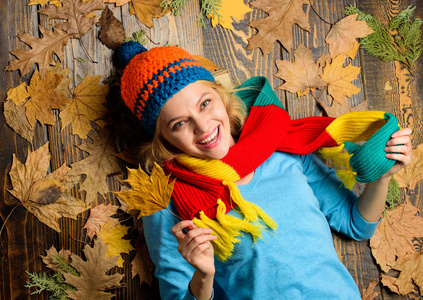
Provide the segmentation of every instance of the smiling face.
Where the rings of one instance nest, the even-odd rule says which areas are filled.
[[[159,124],[160,132],[164,139],[179,150],[187,154],[198,157],[216,159],[222,159],[228,152],[230,147],[235,144],[231,131],[229,117],[224,105],[217,91],[211,87],[204,85],[199,82],[195,82],[186,86],[166,102],[161,109],[159,116]]]

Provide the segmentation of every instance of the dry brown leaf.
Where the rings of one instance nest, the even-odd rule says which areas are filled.
[[[30,96],[27,89],[28,85],[24,82],[17,87],[10,89],[7,93],[7,100],[11,100],[16,104],[14,105],[18,105],[23,102]]]
[[[103,11],[99,20],[98,26],[102,26],[98,36],[99,40],[109,48],[116,51],[119,46],[126,40],[125,30],[121,21],[120,21],[114,16],[112,12],[107,6]]]
[[[50,155],[48,149],[48,143],[33,152],[29,152],[25,164],[22,164],[13,154],[13,161],[11,170],[9,174],[14,189],[8,191],[20,201],[25,208],[42,222],[56,231],[60,232],[60,226],[58,220],[62,217],[76,219],[77,214],[85,210],[85,204],[71,195],[70,190],[75,185],[75,178],[66,176],[69,170],[66,164],[46,176],[50,163]]]
[[[214,28],[218,23],[224,28],[231,30],[233,29],[232,25],[233,21],[232,17],[236,19],[241,19],[245,13],[251,12],[253,10],[246,5],[245,5],[243,0],[221,0],[218,9],[218,14],[220,14],[220,19],[216,16],[211,16],[211,23]]]
[[[380,294],[374,290],[377,284],[377,282],[375,278],[369,282],[369,283],[368,287],[362,289],[362,295],[361,299],[364,300],[373,300]]]
[[[222,68],[217,66],[210,60],[202,56],[197,55],[193,55],[194,59],[198,61],[201,65],[203,67],[209,71],[212,72],[222,69]]]
[[[101,227],[100,231],[97,236],[100,239],[102,239],[103,243],[108,245],[108,249],[106,255],[108,257],[118,256],[119,258],[116,262],[117,267],[123,267],[124,260],[121,256],[121,253],[127,253],[136,249],[130,244],[130,240],[124,239],[123,238],[128,232],[129,227],[120,225],[118,221],[116,225],[116,219],[110,218],[106,224]]]
[[[329,48],[330,55],[334,58],[340,54],[344,54],[348,52],[353,48],[356,47],[357,42],[356,38],[362,38],[374,32],[367,24],[366,21],[357,21],[358,14],[353,14],[342,19],[333,25],[326,37],[326,43],[328,43],[330,47]],[[354,59],[355,55],[350,58]]]
[[[266,18],[254,20],[249,23],[249,26],[254,27],[258,29],[258,33],[254,36],[248,39],[249,41],[246,49],[251,50],[260,47],[264,55],[266,55],[272,51],[274,47],[274,42],[279,41],[287,51],[290,51],[293,46],[292,27],[295,24],[299,25],[303,30],[310,31],[310,26],[308,17],[303,10],[303,4],[309,4],[309,0],[257,0],[249,3],[254,7],[263,10],[270,15]]]
[[[17,106],[10,100],[5,102],[4,107],[4,114],[6,123],[17,133],[23,138],[27,140],[28,142],[32,144],[33,139],[35,132],[35,127],[31,124],[29,122],[26,116],[26,112],[25,108],[22,103]]]
[[[114,144],[115,139],[111,136],[109,131],[105,130],[102,130],[97,134],[88,135],[92,139],[91,143],[85,143],[78,146],[81,150],[88,152],[90,155],[86,158],[72,164],[69,174],[75,176],[86,174],[86,178],[80,187],[80,191],[86,191],[85,203],[89,204],[97,199],[97,193],[104,195],[111,191],[110,190],[107,181],[110,174],[123,173],[119,166],[116,158],[112,155],[115,151]]]
[[[414,252],[413,238],[423,236],[423,219],[418,214],[417,208],[409,204],[402,204],[391,210],[387,210],[382,220],[378,226],[373,236],[370,240],[370,245],[374,258],[384,272],[388,272],[396,263],[397,257],[405,256],[407,252]]]
[[[118,219],[111,218],[112,215],[116,214],[117,210],[119,207],[110,203],[107,205],[101,204],[91,209],[89,217],[83,229],[87,229],[87,235],[92,239],[99,231],[101,227],[106,224],[109,220],[114,223],[111,224],[112,227],[118,224]]]
[[[9,52],[17,58],[17,60],[10,61],[8,66],[4,69],[9,71],[20,70],[22,76],[26,75],[34,63],[38,64],[40,74],[43,76],[48,73],[48,67],[55,64],[54,53],[61,61],[64,56],[64,48],[67,44],[70,36],[65,32],[59,29],[57,29],[53,32],[39,25],[39,29],[43,37],[41,38],[33,37],[26,33],[18,35],[19,39],[33,49],[27,50],[16,50]]]
[[[409,165],[402,169],[393,176],[398,182],[400,187],[404,187],[409,189],[414,190],[418,182],[423,179],[423,144],[419,144],[417,148],[412,150],[411,160]]]
[[[106,97],[109,91],[109,87],[106,85],[98,85],[102,76],[91,76],[87,75],[75,89],[71,98],[67,105],[63,109],[59,115],[62,121],[62,129],[71,124],[72,130],[72,134],[76,134],[82,139],[86,139],[89,132],[92,130],[91,121],[102,127],[106,125],[106,123],[102,118],[108,111],[106,107],[103,105],[106,101]]]
[[[353,66],[349,63],[345,68],[343,65],[346,57],[342,54],[334,58],[330,64],[326,65],[321,76],[324,81],[328,84],[328,92],[333,98],[337,102],[342,105],[342,103],[344,96],[349,97],[360,92],[360,88],[359,88],[350,82],[357,79],[360,72],[360,67]]]
[[[96,10],[103,10],[103,5],[102,0],[92,0],[88,1],[78,0],[63,0],[62,2],[63,6],[61,7],[50,5],[45,8],[37,11],[41,14],[45,14],[48,16],[48,20],[56,19],[67,20],[64,22],[56,22],[53,26],[57,29],[63,30],[68,34],[70,38],[80,38],[89,31],[91,30],[92,25],[98,21],[98,17],[91,18],[87,16]]]
[[[42,259],[44,263],[49,268],[55,271],[59,271],[59,267],[57,263],[55,260],[56,258],[60,258],[61,260],[66,262],[69,263],[70,261],[70,257],[72,253],[68,250],[61,249],[58,253],[54,246],[53,246],[48,250],[46,250],[47,254],[46,256],[41,256]]]
[[[358,111],[366,111],[368,107],[367,102],[367,100],[364,101],[357,105],[353,107],[350,106],[349,102],[347,97],[343,97],[342,105],[335,101],[332,104],[332,106],[327,106],[325,102],[326,101],[319,101],[319,103],[322,107],[326,113],[327,116],[336,118],[346,113]]]
[[[77,289],[76,291],[66,291],[69,298],[77,300],[90,300],[94,299],[99,300],[107,300],[111,299],[116,295],[104,291],[112,288],[116,288],[120,287],[120,282],[124,275],[116,273],[117,274],[107,275],[108,271],[116,266],[117,256],[107,258],[106,255],[108,246],[103,243],[101,239],[96,239],[92,248],[88,245],[86,245],[83,250],[87,261],[82,260],[78,255],[72,254],[71,257],[72,262],[69,264],[77,270],[80,275],[79,277],[66,273],[62,273],[65,278],[65,282],[71,285]]]
[[[326,84],[319,75],[321,74],[321,69],[314,61],[311,50],[306,48],[302,43],[294,52],[294,63],[284,60],[276,60],[276,65],[279,71],[274,75],[286,81],[277,89],[283,89],[292,93],[296,93],[300,96],[306,95],[310,90],[314,91],[315,88],[320,88],[327,85]]]
[[[163,16],[170,11],[170,5],[165,11],[160,5],[163,0],[131,0],[130,2],[129,11],[131,15],[135,14],[139,21],[151,29],[154,25],[153,18],[159,18]],[[113,0],[109,2],[114,2]]]
[[[390,289],[402,295],[405,295],[414,291],[416,284],[420,290],[420,295],[423,296],[423,254],[416,252],[409,252],[403,256],[399,257],[395,264],[394,269],[400,271],[399,277],[397,278],[390,277],[390,279],[385,279],[385,282]]]
[[[155,267],[153,263],[149,254],[147,246],[145,240],[141,234],[135,241],[135,247],[137,251],[136,255],[131,263],[131,267],[132,279],[137,275],[139,275],[141,283],[145,282],[151,286],[153,279],[153,274]]]
[[[174,181],[169,184],[169,176],[166,176],[161,168],[155,163],[150,177],[140,167],[137,169],[128,169],[128,179],[124,180],[131,185],[132,189],[119,192],[114,192],[116,195],[129,205],[129,210],[139,210],[140,212],[138,218],[144,216],[148,216],[160,210],[167,209],[173,189]]]
[[[28,87],[29,99],[25,102],[24,106],[26,109],[26,115],[30,124],[34,125],[36,119],[42,124],[47,124],[54,125],[55,123],[55,119],[51,109],[61,109],[69,100],[62,94],[56,92],[56,89],[61,83],[64,77],[60,74],[54,74],[53,71],[49,71],[45,77],[41,78],[37,70],[35,70]]]

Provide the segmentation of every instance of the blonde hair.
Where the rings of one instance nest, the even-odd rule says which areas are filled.
[[[155,162],[161,166],[167,161],[173,158],[181,152],[166,141],[161,134],[159,126],[160,114],[156,122],[155,133],[153,139],[142,147],[140,153],[142,164],[147,173],[151,173],[151,171]],[[234,94],[236,90],[229,89],[216,82],[201,80],[199,82],[204,85],[213,88],[219,95],[225,107],[229,117],[232,136],[236,139],[240,133],[246,117],[246,111],[245,104]]]

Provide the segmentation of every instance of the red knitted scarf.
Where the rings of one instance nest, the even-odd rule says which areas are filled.
[[[275,150],[299,154],[308,154],[322,147],[328,147],[337,146],[337,142],[325,132],[326,127],[335,119],[327,117],[311,117],[295,120],[291,120],[289,116],[274,93],[270,85],[264,77],[255,77],[244,83],[241,87],[250,86],[255,87],[243,90],[237,93],[250,109],[243,129],[237,143],[231,147],[227,155],[221,161],[234,169],[241,179],[252,172],[272,155]],[[201,210],[211,219],[215,219],[218,198],[226,204],[227,212],[236,204],[230,199],[229,188],[221,183],[224,178],[216,179],[195,173],[176,159],[166,163],[165,168],[176,179],[172,196],[173,202],[180,216],[184,219],[194,219]]]

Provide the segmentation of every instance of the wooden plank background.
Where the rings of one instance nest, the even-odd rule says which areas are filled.
[[[65,248],[79,255],[87,238],[81,230],[88,212],[83,213],[76,221],[62,219],[60,234],[41,223],[21,206],[17,206],[18,202],[7,190],[11,188],[9,174],[13,153],[24,162],[29,150],[33,151],[49,140],[52,157],[51,165],[52,171],[64,163],[70,164],[83,158],[87,155],[76,148],[82,141],[77,137],[71,135],[68,127],[61,131],[61,126],[37,126],[33,146],[24,140],[8,127],[1,112],[0,117],[0,206],[1,226],[13,210],[0,237],[0,299],[29,299],[29,289],[24,288],[27,277],[24,271],[37,272],[47,271],[40,258],[53,245],[58,249]],[[128,5],[117,7],[111,4],[107,5],[124,25],[127,36],[140,29],[146,30],[151,40],[145,47],[170,44],[177,45],[197,55],[202,55],[212,60],[215,64],[228,70],[234,83],[240,83],[252,76],[259,75],[266,76],[292,117],[297,118],[322,114],[321,110],[311,95],[299,98],[294,95],[276,88],[284,82],[273,75],[277,72],[274,60],[281,59],[292,60],[293,55],[276,42],[272,53],[263,56],[260,49],[245,50],[249,38],[257,32],[247,24],[252,20],[265,17],[266,13],[256,9],[233,23],[234,31],[224,29],[220,26],[212,28],[208,21],[204,28],[197,25],[196,19],[200,9],[199,1],[189,0],[186,8],[180,16],[167,15],[159,19],[154,19],[154,27],[150,30],[129,14]],[[413,128],[413,147],[422,142],[422,97],[423,93],[422,74],[423,58],[417,60],[413,76],[397,62],[383,62],[360,51],[353,64],[362,67],[359,79],[353,83],[363,90],[348,101],[353,106],[367,100],[369,109],[392,111],[403,125]],[[364,11],[372,14],[384,23],[409,5],[416,6],[415,16],[423,18],[423,2],[418,0],[315,0],[313,6],[320,18],[306,5],[311,27],[310,33],[304,31],[297,26],[293,27],[295,49],[301,43],[312,50],[315,59],[329,50],[323,39],[331,27],[321,19],[333,24],[343,17],[342,11],[346,5],[354,4]],[[0,11],[2,18],[0,30],[0,65],[1,69],[0,88],[0,101],[4,102],[8,90],[28,80],[28,76],[21,77],[17,71],[11,72],[3,71],[9,60],[15,59],[8,51],[29,48],[15,36],[25,32],[39,37],[38,25],[51,26],[46,17],[37,13],[40,6],[27,6],[28,0],[1,0]],[[73,76],[73,86],[79,82],[77,76],[96,75],[109,76],[113,69],[112,52],[98,40],[99,27],[95,27],[81,39],[90,55],[98,63],[78,62],[73,58],[86,57],[77,40],[71,40],[65,50],[65,58],[61,65],[71,68]],[[341,261],[345,264],[360,288],[366,287],[372,278],[379,278],[380,272],[371,255],[368,242],[356,242],[334,234],[334,242]],[[131,278],[129,261],[135,256],[132,251],[125,259],[124,269],[119,271],[127,275],[122,279],[125,288],[114,290],[117,299],[158,299],[156,281],[152,287],[140,282],[139,277]],[[422,183],[414,191],[402,191],[402,198],[422,210]],[[392,293],[378,285],[379,299],[419,299],[418,291],[403,297]],[[97,203],[118,203],[110,194],[106,199],[99,199]],[[49,299],[46,294],[31,296],[31,299]],[[384,90],[386,82],[392,86],[392,90]]]

